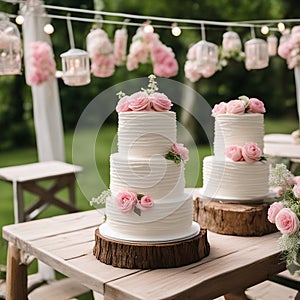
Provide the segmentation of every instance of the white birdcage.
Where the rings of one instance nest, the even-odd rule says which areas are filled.
[[[231,52],[240,52],[242,48],[242,44],[239,36],[236,32],[232,31],[228,31],[223,34],[222,46],[222,50],[225,54],[229,54]]]
[[[7,20],[1,20],[0,23],[0,75],[6,75],[21,74],[21,64],[22,52],[20,34],[18,29],[16,25]]]
[[[218,49],[217,45],[213,44],[204,40],[200,40],[196,45],[196,59],[198,71],[205,77],[208,77],[215,73],[217,69],[218,61]]]
[[[245,43],[245,57],[246,55],[245,65],[247,70],[258,69],[266,68],[268,66],[269,62],[268,47],[267,42],[261,39],[255,38],[253,38]]]
[[[90,83],[90,69],[88,53],[84,50],[72,48],[66,52],[61,54],[62,62],[62,79],[66,85],[75,86],[81,86]]]

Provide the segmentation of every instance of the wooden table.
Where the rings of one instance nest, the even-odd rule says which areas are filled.
[[[103,210],[93,210],[89,211],[70,214],[18,224],[10,225],[3,227],[3,237],[9,241],[7,271],[7,300],[19,300],[26,299],[26,268],[22,262],[24,252],[29,253],[67,276],[77,280],[88,288],[104,295],[104,299],[208,299],[212,299],[224,294],[238,292],[265,280],[285,269],[285,264],[280,258],[278,244],[279,232],[260,237],[243,237],[220,235],[209,232],[208,236],[211,248],[210,255],[197,263],[178,268],[149,270],[127,269],[121,269],[106,265],[96,260],[92,253],[95,229],[103,219]]]
[[[14,213],[15,223],[18,223],[31,220],[35,218],[45,209],[50,205],[55,205],[63,209],[68,212],[77,212],[75,200],[75,175],[82,171],[82,167],[58,161],[46,161],[48,162],[43,162],[0,168],[0,180],[6,181],[12,183],[13,187],[14,203]],[[24,191],[30,192],[38,197],[36,201],[27,208],[25,208],[24,197]],[[64,188],[68,188],[69,192],[69,203],[64,202],[55,195]],[[45,180],[53,180],[54,182],[51,187],[45,187],[39,184]]]

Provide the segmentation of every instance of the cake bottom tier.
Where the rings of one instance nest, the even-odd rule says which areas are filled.
[[[218,200],[241,201],[256,201],[265,199],[268,195],[269,165],[266,161],[256,162],[251,164],[244,162],[233,162],[229,160],[218,160],[213,156],[204,157],[203,166],[203,188],[201,194],[205,197]]]
[[[130,242],[161,243],[186,239],[194,236],[198,234],[200,230],[199,224],[193,221],[193,200],[191,195],[187,194],[183,194],[181,197],[170,199],[156,200],[152,208],[141,212],[141,215],[137,215],[134,211],[123,213],[117,206],[117,199],[113,196],[106,200],[106,212],[107,218],[106,222],[100,225],[99,230],[102,235],[111,239]]]

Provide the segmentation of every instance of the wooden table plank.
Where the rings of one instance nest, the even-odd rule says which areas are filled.
[[[284,263],[279,264],[279,250],[277,240],[280,234],[277,233],[256,239],[261,241],[261,243],[255,243],[255,239],[247,238],[253,241],[253,245],[243,245],[244,249],[230,252],[212,260],[210,256],[198,263],[179,268],[169,269],[154,270],[147,272],[139,273],[108,283],[105,290],[107,299],[197,299],[201,294],[201,299],[211,299],[232,291],[237,287],[242,289],[260,282],[268,277],[285,269]],[[239,248],[238,242],[239,238],[230,236],[222,236],[210,233],[209,237],[214,236],[218,239],[218,246],[231,244]],[[214,249],[214,243],[211,243],[212,251],[212,255],[216,257],[222,248]],[[143,282],[143,285],[137,285],[136,282]],[[262,257],[258,262],[257,257]]]

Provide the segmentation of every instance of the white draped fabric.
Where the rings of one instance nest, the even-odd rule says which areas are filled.
[[[61,114],[60,102],[57,79],[53,78],[46,82],[36,86],[32,86],[33,108],[34,118],[38,155],[39,161],[45,161],[54,160],[65,161],[65,154],[63,134],[63,128]],[[28,61],[29,43],[36,41],[46,41],[51,45],[50,37],[43,30],[44,26],[47,22],[47,19],[40,16],[46,11],[41,7],[42,1],[36,0],[27,1],[27,4],[22,7],[22,13],[24,17],[23,30],[24,51],[25,69],[26,79],[29,71]]]
[[[298,64],[294,69],[295,80],[296,90],[296,96],[297,104],[299,125],[300,125],[300,65]],[[300,129],[300,126],[299,127]]]

